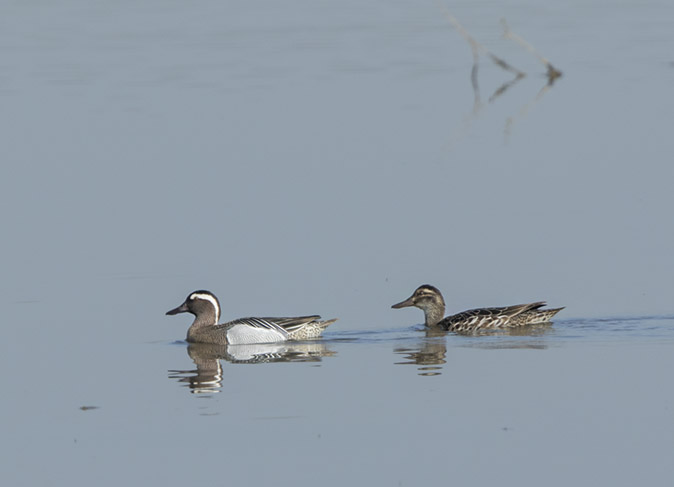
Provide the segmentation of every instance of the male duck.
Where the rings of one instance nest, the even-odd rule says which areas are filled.
[[[554,315],[564,308],[548,309],[539,309],[547,304],[543,302],[539,302],[502,307],[472,309],[444,318],[445,303],[441,293],[438,289],[430,285],[422,285],[416,289],[412,296],[406,300],[393,305],[395,309],[412,306],[422,309],[425,314],[425,324],[429,327],[439,327],[446,330],[458,332],[472,332],[485,329],[492,329],[509,328],[518,326],[548,322]]]
[[[218,324],[220,316],[220,305],[216,296],[208,291],[200,290],[192,293],[187,297],[184,303],[165,314],[170,315],[187,312],[194,314],[195,318],[187,333],[187,341],[192,343],[231,344],[248,344],[280,342],[290,340],[301,340],[319,337],[324,329],[337,319],[321,321],[319,315],[281,318],[242,318],[222,324]]]

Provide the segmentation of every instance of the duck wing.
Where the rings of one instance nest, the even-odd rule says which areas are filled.
[[[321,319],[321,315],[308,315],[310,316],[290,317],[275,317],[259,318],[262,320],[273,323],[288,332],[292,332],[301,328],[307,324]]]
[[[240,318],[220,325],[216,325],[219,327],[231,327],[239,325],[248,326],[255,328],[265,329],[279,331],[283,331],[283,328],[276,322],[274,318],[267,318],[249,317],[244,318]]]
[[[445,318],[437,324],[443,328],[454,331],[470,331],[487,328],[498,328],[522,324],[516,317],[524,313],[537,310],[546,304],[544,301],[503,307],[479,308],[465,311]]]
[[[266,318],[249,317],[247,318],[240,318],[220,325],[216,325],[216,329],[224,329],[227,337],[227,343],[232,345],[262,343],[270,343],[288,340],[289,334],[286,330],[274,322]]]

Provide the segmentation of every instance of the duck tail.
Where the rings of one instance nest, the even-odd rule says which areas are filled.
[[[555,315],[560,311],[564,309],[564,306],[559,308],[539,310],[538,308],[535,312],[535,319],[530,323],[545,323],[550,321],[554,315]]]
[[[337,321],[337,319],[332,319],[328,320],[322,321],[317,321],[316,323],[321,329],[325,329],[326,328],[333,323]]]

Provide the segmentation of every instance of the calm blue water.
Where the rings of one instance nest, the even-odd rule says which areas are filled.
[[[672,29],[674,6],[667,2],[468,2],[445,5],[483,47],[527,74],[519,81],[480,53],[475,92],[471,47],[451,25],[442,2],[218,2],[7,2],[0,3],[0,105],[2,270],[4,398],[1,402],[3,474],[11,485],[232,484],[411,485],[446,482],[473,485],[663,484],[674,475],[674,393],[667,386],[674,355],[674,228],[671,223],[674,138]],[[317,314],[338,320],[320,341],[213,352],[183,343],[189,318],[163,316],[192,290],[206,288],[219,295],[224,317]],[[554,324],[507,334],[427,336],[419,309],[389,309],[424,282],[443,290],[449,314],[471,308],[547,300],[551,307],[566,306]],[[502,37],[500,18],[564,73],[548,87],[544,65],[523,47]]]

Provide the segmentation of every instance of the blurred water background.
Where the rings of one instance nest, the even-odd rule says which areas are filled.
[[[4,397],[1,402],[3,477],[12,485],[224,484],[416,485],[443,482],[471,485],[663,484],[674,475],[674,393],[669,381],[674,361],[674,193],[673,3],[669,2],[559,2],[263,1],[32,2],[4,0],[0,5],[0,100],[2,269]],[[189,318],[162,315],[200,287],[219,295],[224,317],[316,314],[340,318],[319,342],[235,351],[224,357],[183,343]],[[420,311],[389,309],[426,281],[442,289],[449,311],[541,300],[566,308],[553,325],[493,336],[427,335]],[[519,80],[480,53],[474,89],[472,48],[452,25],[449,12],[489,51],[527,74]],[[503,34],[501,18],[564,74],[550,85],[543,62]]]

